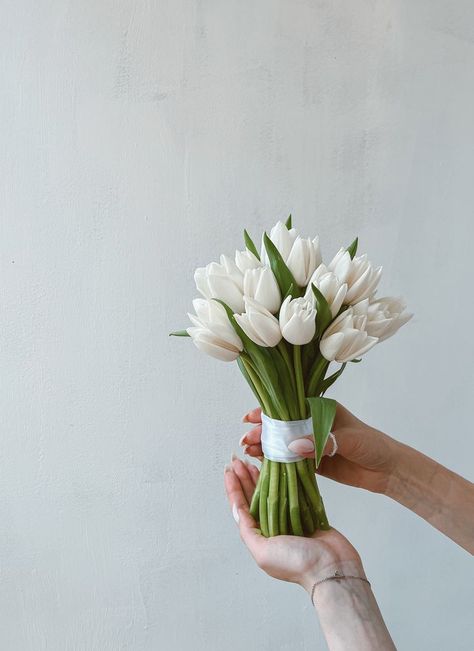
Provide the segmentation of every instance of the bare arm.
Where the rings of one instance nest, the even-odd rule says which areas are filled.
[[[382,651],[393,651],[395,647],[384,621],[371,588],[367,583],[356,579],[330,580],[320,584],[316,588],[314,594],[315,607],[330,651],[345,651],[349,649],[356,649],[360,651],[369,651],[375,649]],[[362,564],[345,564],[342,571],[346,574],[365,577]]]
[[[341,405],[338,405],[333,431],[338,444],[337,455],[327,456],[332,450],[332,443],[328,443],[328,447],[318,469],[318,473],[339,482],[387,495],[413,511],[469,552],[474,554],[474,484],[453,472],[421,453],[361,421]],[[260,410],[256,409],[247,414],[243,420],[255,425],[241,440],[247,454],[257,456],[262,454],[260,439],[261,435]],[[310,435],[291,444],[292,451],[305,457],[314,457],[314,446]]]
[[[456,474],[423,454],[404,444],[397,443],[395,452],[397,461],[388,482],[386,494],[417,514],[469,552],[474,555],[474,484]]]
[[[235,458],[230,466],[226,467],[225,482],[228,497],[243,540],[260,568],[272,577],[299,584],[311,595],[313,584],[333,574],[337,570],[340,574],[365,577],[363,566],[358,553],[345,537],[335,530],[319,531],[310,538],[282,535],[267,539],[262,536],[248,510],[248,503],[259,475],[255,466],[250,466]],[[391,651],[395,649],[369,584],[359,579],[343,578],[323,582],[316,586],[314,593],[315,608],[330,651],[346,651],[351,648],[360,651]]]

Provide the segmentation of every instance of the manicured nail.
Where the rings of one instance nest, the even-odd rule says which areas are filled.
[[[230,464],[226,464],[224,468],[224,474],[228,472],[232,472],[233,470],[233,469]]]
[[[246,414],[242,417],[242,422],[244,423],[248,422],[248,413]]]
[[[240,438],[239,442],[239,446],[243,447],[245,438],[246,438],[247,434],[245,434]]]
[[[231,462],[232,462],[238,459],[239,458],[236,454],[235,452],[232,452],[231,458]]]
[[[240,518],[238,512],[238,510],[235,504],[235,502],[232,507],[232,514],[234,519],[237,524],[239,524]]]
[[[314,444],[308,439],[298,439],[292,442],[288,445],[288,449],[298,454],[301,453],[309,453],[314,451]]]

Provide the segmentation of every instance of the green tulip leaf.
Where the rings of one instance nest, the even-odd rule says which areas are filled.
[[[274,406],[276,406],[280,413],[287,412],[283,393],[280,389],[278,372],[275,366],[269,349],[258,345],[249,338],[237,322],[231,309],[224,301],[215,298],[214,300],[223,306],[230,322],[236,333],[240,338],[243,344],[244,350],[249,356]]]
[[[289,231],[292,227],[292,215],[290,214],[287,219],[285,223],[285,225]]]
[[[316,467],[318,467],[335,418],[337,404],[335,400],[322,397],[311,397],[306,399],[309,406],[313,425],[313,431],[315,450],[315,455]]]
[[[270,266],[278,283],[282,296],[286,296],[290,290],[291,286],[292,295],[297,297],[302,295],[301,287],[299,288],[291,272],[285,263],[280,253],[275,245],[265,232],[264,235],[264,243],[270,263]]]
[[[358,237],[356,237],[354,241],[348,246],[346,250],[349,252],[349,253],[352,260],[355,256],[357,251],[358,245]]]
[[[282,303],[288,296],[292,296],[293,290],[293,282],[288,289],[284,297]]]
[[[255,255],[258,260],[260,260],[260,256],[254,243],[252,239],[248,233],[244,228],[244,239],[246,247],[249,251]]]
[[[316,315],[316,336],[320,337],[332,321],[332,314],[326,299],[317,287],[313,284],[311,284],[312,290],[315,297],[317,317]]]
[[[254,384],[240,356],[237,359],[237,363],[240,369],[256,398],[263,410],[263,407],[259,393],[256,389]]]
[[[319,392],[323,395],[332,385],[340,376],[343,372],[346,366],[346,363],[343,363],[337,371],[327,378],[323,380],[319,387]]]
[[[169,336],[184,337],[190,337],[190,336],[187,331],[188,330],[178,330],[180,331],[176,331],[169,333]]]

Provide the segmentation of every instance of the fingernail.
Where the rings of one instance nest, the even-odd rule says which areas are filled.
[[[309,453],[314,451],[314,444],[308,439],[298,439],[288,444],[288,449],[296,453]]]
[[[232,452],[231,458],[231,462],[233,462],[233,461],[238,459],[238,457],[235,452]]]
[[[229,465],[231,464],[226,464],[224,468],[224,474],[228,472],[231,472],[233,470],[231,466]]]
[[[243,447],[242,446],[244,445],[244,441],[247,435],[248,434],[244,434],[240,439],[239,442],[239,446]]]
[[[243,448],[243,452],[244,456],[246,454],[248,454],[248,447],[250,446],[246,445]]]
[[[242,417],[242,422],[244,423],[248,422],[248,413],[246,414]]]
[[[235,504],[235,502],[232,507],[232,514],[234,519],[237,524],[239,524],[240,518],[238,512],[238,510]]]

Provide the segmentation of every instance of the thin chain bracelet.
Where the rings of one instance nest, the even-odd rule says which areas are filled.
[[[311,601],[314,607],[315,606],[314,597],[315,590],[317,586],[323,583],[331,580],[346,579],[357,579],[366,582],[370,586],[371,586],[370,582],[365,578],[360,576],[352,575],[345,575],[340,572],[336,570],[333,575],[329,576],[318,581],[313,584],[311,592]]]

